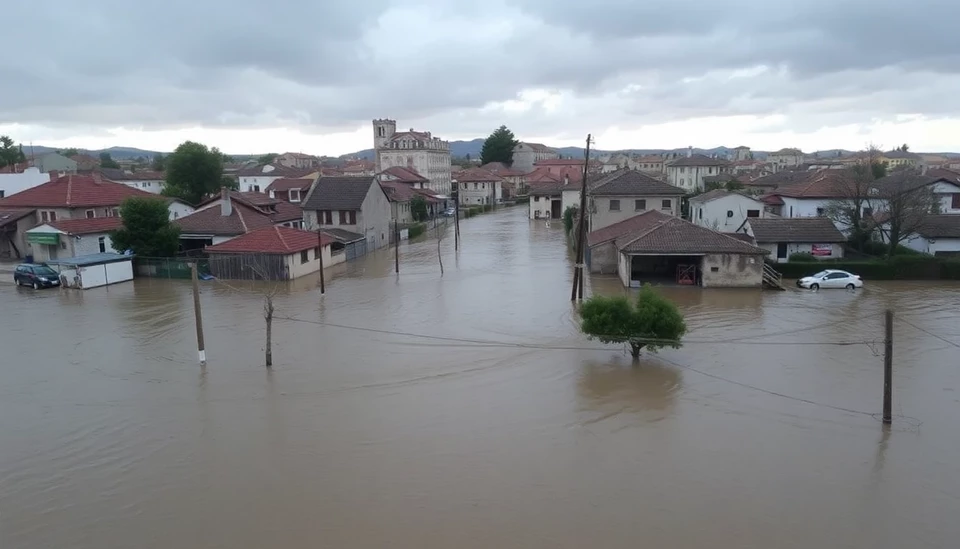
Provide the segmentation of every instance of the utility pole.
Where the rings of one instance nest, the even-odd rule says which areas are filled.
[[[459,251],[460,234],[459,225],[459,188],[453,194],[455,202],[455,251]]]
[[[884,364],[884,389],[883,410],[882,423],[887,424],[892,424],[892,377],[893,355],[893,311],[889,309],[885,312]]]
[[[583,170],[582,185],[580,200],[579,217],[575,247],[575,262],[573,286],[571,293],[571,301],[583,298],[583,280],[584,276],[583,271],[584,253],[586,229],[587,181],[587,170],[589,161],[592,136],[588,134],[586,142],[585,159]]]
[[[204,337],[203,333],[201,307],[199,296],[199,287],[198,280],[197,263],[193,262],[191,265],[192,289],[194,305],[197,340],[199,361],[201,366],[205,366],[206,363]]]
[[[265,359],[266,368],[272,368],[272,323],[274,308],[272,299],[273,297],[273,293],[264,296],[264,315],[266,323],[266,336]]]
[[[325,280],[324,276],[323,253],[322,229],[317,229],[319,253],[318,258],[319,262],[320,282],[320,291],[321,295],[325,295]]]
[[[399,246],[400,234],[398,226],[398,222],[396,219],[394,222],[395,254],[395,272],[399,275]]]

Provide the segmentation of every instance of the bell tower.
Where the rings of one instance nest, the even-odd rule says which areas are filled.
[[[374,133],[374,149],[380,149],[389,141],[396,132],[396,121],[388,119],[375,119],[372,121]]]

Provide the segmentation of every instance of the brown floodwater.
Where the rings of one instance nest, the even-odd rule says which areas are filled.
[[[690,329],[685,347],[645,357],[635,367],[620,347],[589,341],[579,334],[569,296],[571,269],[561,227],[528,221],[521,207],[463,221],[463,249],[455,255],[451,232],[441,241],[445,274],[440,276],[435,239],[402,245],[400,277],[393,273],[393,254],[383,251],[334,270],[322,299],[311,276],[283,286],[277,296],[273,371],[263,368],[262,284],[202,282],[202,300],[209,364],[198,367],[189,282],[151,279],[83,292],[50,290],[35,292],[0,283],[0,547],[4,549],[221,548],[631,548],[930,548],[955,547],[960,529],[960,284],[868,282],[862,292],[663,289],[683,309]],[[894,428],[884,430],[874,414],[881,411],[883,309],[895,308]],[[586,292],[625,293],[615,278],[591,278]]]

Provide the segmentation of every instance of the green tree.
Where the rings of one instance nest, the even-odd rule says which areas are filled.
[[[10,165],[22,163],[26,161],[25,156],[22,151],[22,146],[17,146],[11,138],[5,135],[0,137],[0,168]]]
[[[238,181],[235,177],[225,174],[221,176],[221,187],[233,190],[239,190],[239,185]]]
[[[581,308],[580,314],[582,319],[581,330],[591,339],[597,339],[604,343],[626,343],[630,345],[632,355],[634,359],[638,358],[641,350],[645,347],[654,352],[663,347],[679,348],[681,344],[680,340],[686,331],[686,326],[683,318],[676,305],[658,293],[649,285],[644,285],[633,304],[624,296],[615,297],[597,296],[588,299]]]
[[[70,148],[58,151],[58,155],[59,154],[66,157],[70,157],[75,156],[79,154],[78,150],[75,148]]]
[[[102,168],[115,169],[119,169],[120,165],[115,161],[112,158],[111,154],[108,152],[103,152],[99,154],[100,166]]]
[[[481,154],[481,165],[491,162],[501,162],[508,166],[512,165],[514,148],[518,143],[513,133],[504,125],[493,132],[485,141],[482,147]]]
[[[122,227],[114,231],[110,236],[115,250],[131,250],[137,255],[147,257],[172,257],[178,252],[180,228],[170,222],[167,202],[161,198],[151,197],[130,197],[121,204],[120,212],[122,220]]]
[[[160,172],[164,171],[165,167],[165,163],[166,159],[161,153],[157,153],[152,160],[151,165],[152,170]]]
[[[277,153],[268,153],[258,157],[257,162],[260,165],[272,164],[278,155]]]
[[[425,198],[421,196],[414,196],[410,202],[411,214],[415,222],[422,222],[427,220],[428,214],[427,204]]]
[[[573,229],[574,221],[577,216],[577,214],[579,207],[575,205],[571,205],[566,208],[563,213],[563,223],[566,234],[570,234]]]
[[[191,204],[196,204],[200,202],[208,195],[218,192],[223,184],[223,156],[217,148],[209,148],[202,144],[190,141],[186,141],[177,147],[175,151],[166,158],[166,171],[164,195],[179,198]]]

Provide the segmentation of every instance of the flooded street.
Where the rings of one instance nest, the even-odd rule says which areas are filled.
[[[560,223],[529,222],[523,206],[462,221],[459,255],[449,229],[441,243],[444,271],[441,278],[435,236],[401,247],[401,274],[395,276],[392,249],[334,268],[321,299],[314,275],[284,286],[275,300],[273,371],[263,368],[262,284],[201,282],[208,366],[198,366],[190,281],[151,279],[85,291],[35,291],[0,285],[0,545],[3,549],[224,548],[638,548],[938,548],[956,546],[960,526],[960,283],[869,282],[857,293],[666,288],[664,292],[682,307],[689,328],[685,347],[645,356],[636,368],[621,347],[588,341],[580,334],[569,296],[573,270]],[[894,426],[884,431],[876,414],[881,411],[883,309],[895,309]],[[586,293],[626,293],[614,276],[589,279]]]

